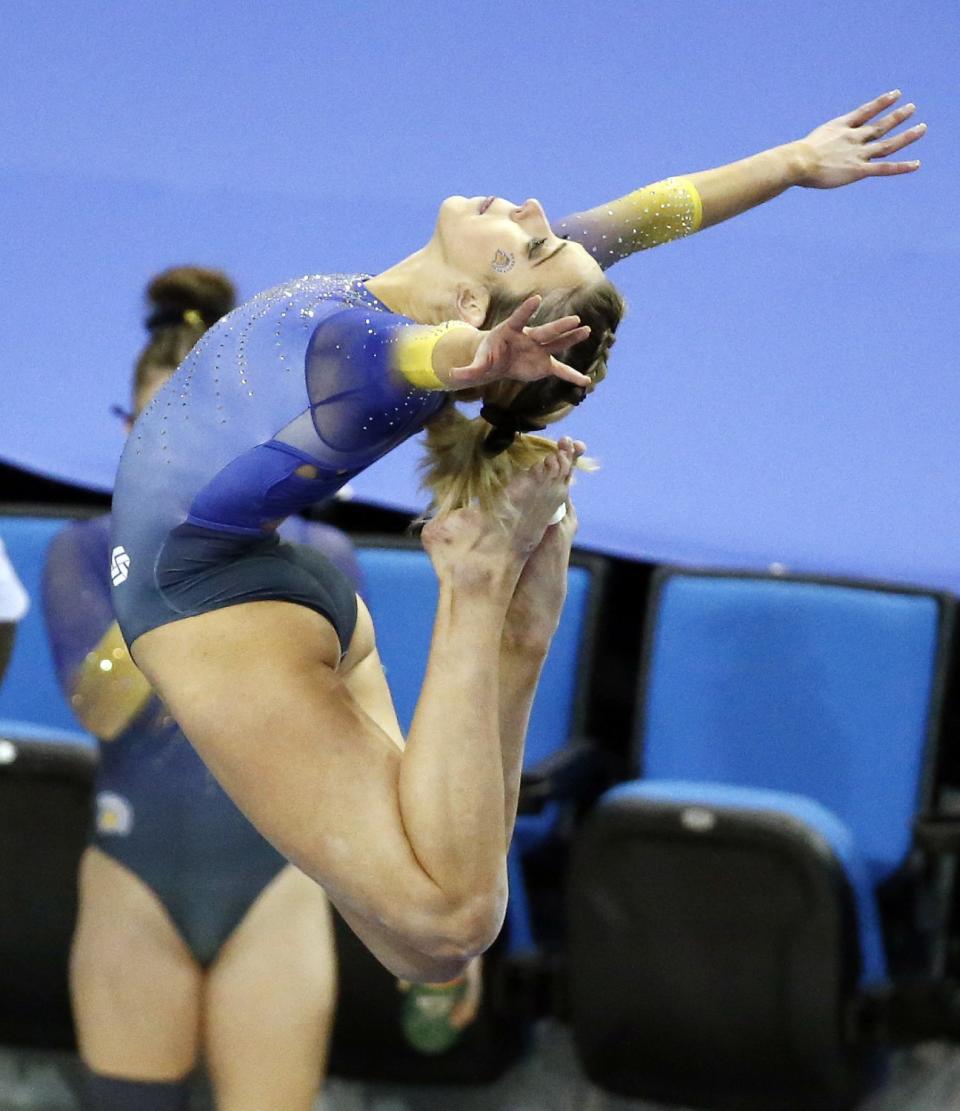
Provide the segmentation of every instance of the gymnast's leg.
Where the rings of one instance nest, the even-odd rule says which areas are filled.
[[[561,522],[549,526],[542,540],[523,568],[506,616],[500,650],[499,709],[502,760],[505,790],[505,838],[509,845],[515,821],[528,722],[542,667],[559,623],[565,599],[570,554],[578,523],[572,502],[568,498]],[[404,1008],[404,1028],[410,1042],[425,1052],[439,1052],[453,1044],[475,1015],[481,998],[481,961],[477,959],[469,965],[465,974],[443,985],[409,986]],[[575,456],[581,455],[585,446],[578,441],[572,445]]]
[[[500,652],[499,714],[505,795],[505,832],[507,843],[511,840],[516,817],[526,735],[533,702],[543,665],[560,621],[566,594],[569,559],[578,524],[574,506],[568,497],[564,516],[559,523],[549,526],[541,542],[524,566],[505,620]],[[584,452],[584,444],[575,441],[574,449],[577,457]]]
[[[198,1049],[202,973],[156,895],[133,872],[92,846],[82,857],[79,880],[80,906],[71,955],[71,995],[81,1057],[87,1068],[83,1106],[91,1111],[182,1111],[187,1105],[186,1078],[195,1065]]]
[[[266,886],[225,943],[207,975],[204,1003],[204,1054],[216,1098],[217,1111],[260,1111],[273,1107],[285,1111],[312,1111],[323,1079],[336,999],[336,954],[330,909],[322,888],[296,869],[288,865]]]
[[[564,448],[510,483],[500,521],[469,508],[430,523],[423,538],[439,578],[439,602],[426,676],[405,751],[367,706],[362,691],[383,678],[369,626],[363,619],[338,674],[339,648],[331,624],[312,610],[282,602],[248,602],[152,629],[134,642],[134,656],[212,770],[252,821],[285,855],[323,885],[368,946],[398,976],[418,980],[447,980],[493,941],[502,921],[506,898],[505,792],[499,721],[500,648],[506,615],[525,561],[539,543],[553,513],[566,496],[574,451]]]

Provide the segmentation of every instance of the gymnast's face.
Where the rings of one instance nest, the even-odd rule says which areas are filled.
[[[545,293],[557,288],[590,284],[603,277],[602,269],[582,245],[558,237],[552,230],[544,209],[536,199],[529,199],[519,206],[502,198],[453,196],[446,199],[440,206],[435,235],[446,261],[453,269],[486,286],[520,296],[533,292]]]

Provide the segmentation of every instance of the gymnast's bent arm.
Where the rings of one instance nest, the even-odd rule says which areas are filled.
[[[98,521],[90,521],[70,525],[52,540],[43,577],[43,601],[45,618],[59,685],[83,727],[103,742],[113,740],[126,730],[150,702],[152,689],[131,658],[113,614],[106,575],[108,546]]]
[[[591,332],[574,314],[531,327],[526,326],[543,301],[539,294],[526,298],[506,320],[489,330],[482,330],[456,319],[435,325],[419,324],[396,314],[373,321],[360,310],[346,309],[319,325],[308,355],[308,364],[325,367],[328,382],[338,366],[372,367],[385,362],[407,384],[426,391],[455,391],[504,379],[528,382],[553,376],[578,386],[589,387],[590,378],[555,358],[554,352],[561,352],[584,340]]]
[[[558,221],[554,228],[558,235],[581,242],[605,269],[634,253],[685,236],[738,215],[777,196],[790,187],[833,188],[872,176],[891,176],[916,171],[920,161],[876,161],[920,139],[927,129],[923,122],[889,138],[889,133],[915,112],[912,102],[875,119],[901,96],[896,89],[814,129],[808,136],[726,165],[654,183],[615,200]]]

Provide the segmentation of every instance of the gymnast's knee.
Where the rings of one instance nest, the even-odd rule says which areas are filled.
[[[504,889],[474,895],[457,902],[454,908],[441,916],[426,946],[420,946],[429,958],[443,964],[465,964],[488,949],[499,935],[505,917],[507,896]]]
[[[189,1097],[189,1084],[186,1078],[175,1081],[142,1081],[107,1076],[86,1068],[80,1104],[84,1111],[187,1111]]]

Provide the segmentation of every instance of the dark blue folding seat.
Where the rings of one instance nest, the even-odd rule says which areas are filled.
[[[711,1108],[812,1111],[850,1107],[883,1076],[884,1043],[891,1035],[956,1034],[955,996],[947,964],[950,858],[935,850],[953,848],[956,826],[937,811],[937,760],[955,610],[954,599],[941,594],[866,584],[668,570],[655,576],[648,615],[636,737],[639,778],[604,795],[578,838],[570,885],[570,1002],[575,1039],[586,1070],[598,1084],[625,1094]]]

